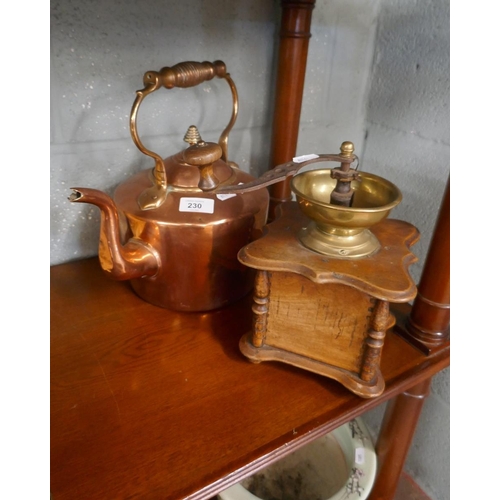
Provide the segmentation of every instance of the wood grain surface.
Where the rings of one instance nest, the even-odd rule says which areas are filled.
[[[347,284],[374,297],[392,302],[407,302],[413,299],[417,292],[417,288],[408,271],[409,266],[417,261],[417,257],[410,251],[410,247],[419,240],[420,233],[414,226],[404,221],[393,219],[386,219],[373,226],[371,230],[381,244],[381,249],[374,255],[358,259],[349,259],[331,258],[308,249],[300,243],[297,236],[301,228],[307,226],[309,220],[301,211],[296,202],[284,202],[277,208],[275,220],[266,226],[264,235],[241,249],[238,254],[239,261],[250,267],[270,271],[287,271],[299,274],[316,283],[336,283]]]
[[[362,354],[370,318],[370,310],[374,301],[371,297],[351,287],[340,284],[328,284],[319,285],[299,275],[288,273],[272,272],[270,302],[266,338],[267,345],[283,349],[314,358],[325,363],[334,363],[338,367],[359,373],[362,360]]]
[[[436,373],[449,364],[449,349],[440,350],[427,357],[389,330],[385,341],[382,371],[387,384],[383,395],[373,400],[360,399],[331,379],[278,363],[251,364],[239,351],[238,343],[242,334],[250,330],[252,321],[251,296],[230,307],[204,314],[173,312],[150,305],[136,296],[126,282],[111,281],[104,276],[96,258],[51,267],[51,490],[54,500],[157,499],[208,498],[261,468]],[[404,321],[408,306],[399,306],[395,313]]]

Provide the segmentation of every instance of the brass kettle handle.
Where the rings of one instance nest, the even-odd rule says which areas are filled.
[[[183,88],[192,87],[216,77],[226,79],[231,91],[233,100],[232,114],[228,124],[221,134],[218,143],[222,150],[222,159],[227,163],[228,136],[236,120],[238,112],[238,94],[234,83],[226,69],[225,63],[219,60],[214,62],[196,62],[188,61],[179,63],[171,67],[165,67],[158,71],[147,71],[143,78],[144,88],[136,91],[136,98],[133,104],[130,116],[130,131],[134,142],[138,149],[144,154],[151,157],[155,160],[154,179],[154,185],[143,192],[139,198],[139,204],[142,210],[157,208],[165,201],[167,190],[167,177],[162,157],[156,153],[147,149],[140,140],[137,130],[137,116],[140,105],[145,97],[162,87],[169,89],[176,87]]]

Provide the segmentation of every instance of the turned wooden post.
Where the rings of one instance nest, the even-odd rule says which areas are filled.
[[[263,270],[258,270],[256,274],[254,293],[254,303],[252,307],[253,315],[253,333],[252,342],[254,347],[262,347],[267,328],[267,321],[269,301],[270,285],[268,272]]]
[[[380,362],[384,340],[387,328],[393,325],[393,318],[390,313],[389,302],[382,300],[375,300],[374,314],[371,319],[371,324],[365,342],[366,347],[360,376],[363,381],[368,382],[375,378]]]
[[[377,442],[376,448],[378,463],[378,470],[377,479],[369,497],[370,500],[390,500],[394,497],[414,434],[425,399],[428,395],[430,390],[431,378],[417,384],[405,392],[394,398],[388,403]]]
[[[405,325],[397,325],[394,330],[415,346],[428,355],[434,351],[449,346],[450,298],[450,178],[448,180],[418,289],[419,290]],[[389,402],[384,417],[377,444],[377,454],[379,462],[377,480],[369,498],[373,500],[391,500],[395,494],[404,465],[425,399],[429,395],[432,377],[421,382]]]
[[[316,0],[281,0],[282,12],[276,88],[274,118],[272,138],[271,163],[270,168],[289,161],[295,156],[298,138],[301,108],[307,60],[312,13]],[[274,208],[282,202],[291,200],[290,178],[270,187],[270,197],[269,219],[274,220]]]
[[[427,355],[436,349],[449,343],[450,305],[450,180],[449,177],[445,191],[419,285],[417,296],[414,301],[410,315],[405,326],[397,329],[398,332]]]

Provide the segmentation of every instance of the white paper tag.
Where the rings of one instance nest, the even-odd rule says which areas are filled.
[[[235,193],[230,193],[232,194],[217,194],[216,196],[219,200],[223,201],[231,198],[237,196]],[[237,184],[242,186],[243,182],[241,182]]]
[[[363,448],[356,448],[355,451],[355,463],[358,464],[363,464],[365,460],[365,449]]]
[[[232,193],[234,194],[217,194],[216,196],[219,200],[223,201],[236,196],[236,194]]]
[[[315,154],[306,154],[308,155],[297,156],[299,157],[294,157],[293,160],[294,163],[301,163],[310,160],[314,159],[319,158],[319,155]]]
[[[214,214],[214,200],[205,198],[195,198],[197,197],[190,198],[184,197],[180,199],[179,208],[179,212],[190,212],[207,213]]]

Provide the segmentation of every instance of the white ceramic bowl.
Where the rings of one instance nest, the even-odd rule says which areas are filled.
[[[376,456],[373,443],[368,430],[361,419],[357,418],[308,444],[250,477],[220,493],[218,499],[223,500],[347,500],[353,499],[366,500],[374,483],[376,469]]]

